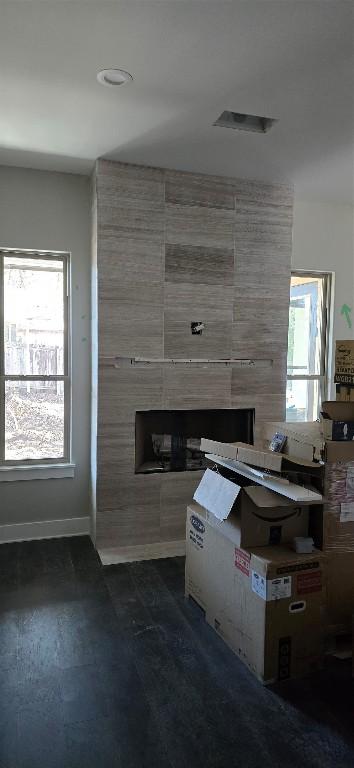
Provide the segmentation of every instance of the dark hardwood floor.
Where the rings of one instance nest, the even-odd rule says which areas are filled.
[[[323,673],[305,681],[292,682],[270,690],[261,686],[207,625],[199,608],[184,599],[184,560],[180,558],[102,568],[88,536],[0,546],[0,768],[237,768],[354,768],[354,713],[350,663],[330,661]]]

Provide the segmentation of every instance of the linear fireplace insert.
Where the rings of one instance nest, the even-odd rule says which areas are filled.
[[[200,470],[206,466],[204,455],[200,450],[200,441],[202,437],[227,442],[233,442],[240,441],[253,444],[254,409],[206,409],[202,410],[153,410],[136,412],[135,427],[135,473],[146,473]]]

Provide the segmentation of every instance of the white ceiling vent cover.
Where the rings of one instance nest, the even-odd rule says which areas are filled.
[[[250,132],[267,133],[273,125],[278,121],[275,119],[266,117],[251,115],[229,111],[225,110],[218,118],[213,125],[216,126],[241,130]]]

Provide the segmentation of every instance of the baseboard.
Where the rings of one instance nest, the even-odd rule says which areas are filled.
[[[150,544],[124,547],[116,547],[106,548],[98,546],[98,552],[103,565],[109,565],[154,559],[173,557],[180,556],[184,556],[186,551],[186,545],[184,540],[182,541],[160,542],[154,544]]]
[[[74,518],[33,522],[3,525],[0,525],[0,543],[40,539],[82,535],[88,535],[90,532],[90,517],[78,517]]]

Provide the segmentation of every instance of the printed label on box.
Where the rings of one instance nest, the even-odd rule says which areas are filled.
[[[347,471],[346,482],[346,493],[349,495],[354,493],[354,467],[348,467]]]
[[[265,601],[273,601],[290,597],[291,596],[292,582],[291,576],[287,576],[281,577],[267,581],[263,576],[252,570],[252,590]]]
[[[354,502],[345,502],[347,503],[342,503],[340,506],[340,522],[354,522]]]
[[[251,557],[249,553],[239,548],[235,547],[235,567],[247,576],[249,576],[250,572],[250,561]]]
[[[278,574],[294,572],[298,571],[313,570],[318,569],[320,564],[318,560],[314,561],[284,566],[277,568],[277,572]]]
[[[252,570],[252,582],[251,580],[252,591],[256,593],[260,597],[264,600],[268,599],[267,598],[267,591],[266,580],[263,576]]]
[[[267,601],[277,600],[290,597],[291,596],[292,576],[284,576],[271,580],[267,581]]]
[[[297,577],[297,593],[300,595],[307,594],[323,590],[322,589],[322,574],[320,570],[316,571],[299,574]]]
[[[191,526],[189,532],[189,538],[195,547],[197,547],[202,550],[204,545],[203,535],[205,532],[205,526],[202,520],[199,519],[196,515],[192,515],[190,519]]]

